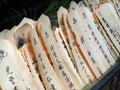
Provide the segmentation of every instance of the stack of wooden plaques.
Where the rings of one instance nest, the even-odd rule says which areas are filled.
[[[69,10],[61,6],[57,12],[58,26],[51,26],[51,23],[49,17],[43,14],[40,17],[37,21],[33,21],[32,19],[24,18],[18,26],[14,26],[10,31],[6,29],[0,32],[0,84],[1,90],[88,90],[100,80],[116,63],[117,58],[120,56],[120,16],[119,18],[120,9],[119,11],[120,3],[116,0],[113,1],[109,0],[85,0],[77,4],[73,0],[70,4]]]

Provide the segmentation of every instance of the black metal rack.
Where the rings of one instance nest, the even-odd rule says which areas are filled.
[[[97,84],[93,86],[90,90],[120,90],[120,63],[117,63],[110,72],[105,75]]]

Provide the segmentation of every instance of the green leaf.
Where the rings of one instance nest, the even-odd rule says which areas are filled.
[[[117,62],[120,62],[120,55],[117,59]]]

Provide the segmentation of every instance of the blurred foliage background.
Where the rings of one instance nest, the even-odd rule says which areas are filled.
[[[58,10],[60,6],[62,6],[66,8],[68,8],[71,1],[71,0],[51,0],[51,1],[48,6],[44,12],[46,14],[54,13],[54,12]],[[83,1],[81,0],[72,0],[74,1],[78,3],[79,1]]]
[[[51,18],[56,18],[56,13],[60,6],[62,6],[66,8],[68,8],[71,1],[71,0],[0,0],[0,13],[1,11],[0,18],[0,31],[1,31],[6,28],[11,29],[14,25],[18,25],[23,18],[26,17],[30,18],[34,20],[37,20],[42,13],[46,14],[47,15]],[[82,0],[72,0],[74,1],[78,3],[78,2]]]

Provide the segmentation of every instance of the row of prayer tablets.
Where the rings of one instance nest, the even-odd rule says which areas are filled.
[[[120,4],[119,0],[85,0],[78,3],[71,1],[69,9],[62,7],[61,6],[57,12],[57,16],[58,26],[51,26],[51,22],[48,16],[42,14],[37,21],[31,19],[25,18],[22,20],[18,26],[14,26],[11,30],[6,29],[0,32],[0,86],[1,90],[88,90],[99,81],[116,63],[117,58],[120,56]]]

